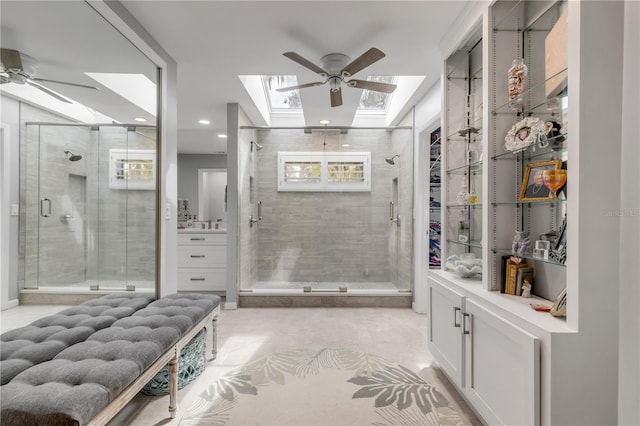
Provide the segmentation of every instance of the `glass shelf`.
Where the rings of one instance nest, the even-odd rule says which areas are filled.
[[[478,203],[474,204],[447,204],[446,207],[449,208],[482,208],[482,203]]]
[[[547,143],[552,143],[563,136],[566,140],[568,133],[564,133],[553,138],[547,138],[546,141],[536,143],[531,145],[524,150],[511,152],[510,150],[491,157],[494,160],[504,159],[513,160],[518,160],[519,158],[516,154],[525,154],[524,159],[528,160],[535,158],[543,159],[540,157],[549,156],[566,151],[566,146],[564,145],[558,149],[555,150],[547,146],[543,147],[540,145]],[[538,153],[534,153],[535,149],[550,150]],[[560,142],[564,144],[565,141]]]
[[[446,173],[451,174],[455,174],[466,175],[468,171],[474,174],[482,173],[482,160],[479,161],[473,162],[466,165],[460,166],[453,168],[447,170]]]
[[[521,255],[514,254],[510,249],[493,249],[492,251],[497,254],[514,256],[516,257],[533,260],[562,267],[566,267],[566,265],[555,261],[550,259],[546,259],[534,257],[532,253],[525,254]]]
[[[455,240],[451,240],[447,239],[447,242],[450,243],[459,245],[467,247],[479,248],[483,248],[480,241],[474,241],[462,242]]]
[[[451,134],[447,136],[447,140],[454,141],[465,141],[474,140],[482,136],[482,129],[478,126],[482,123],[482,118],[480,118],[470,122],[469,126],[463,129],[458,130]]]
[[[520,108],[517,110],[513,110],[509,105],[509,101],[506,102],[496,107],[492,112],[494,114],[518,114],[527,115],[535,109],[539,108],[547,104],[549,100],[539,104],[532,108],[524,109]],[[524,96],[540,88],[544,88],[545,83],[554,78],[563,74],[568,74],[568,68],[564,68],[564,69],[551,76],[543,81],[533,85],[523,92],[521,96]]]
[[[565,202],[568,200],[564,199],[549,199],[537,200],[529,201],[531,200],[523,201],[501,202],[493,202],[491,203],[493,207],[500,206],[518,206],[521,204],[528,204],[529,206],[536,205],[557,205]]]

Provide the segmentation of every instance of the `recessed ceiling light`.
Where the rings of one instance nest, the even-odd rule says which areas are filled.
[[[203,119],[199,120],[199,123],[205,125],[211,124],[210,123],[210,121],[208,120]]]
[[[331,123],[331,121],[329,120],[320,120],[320,124],[327,125]]]
[[[343,147],[348,147],[351,145],[347,143],[340,145]]]
[[[136,117],[135,119],[134,117],[134,121],[139,122],[146,122],[148,121],[144,118],[140,117]]]
[[[217,136],[220,138],[227,138],[227,135],[225,134],[218,134]]]

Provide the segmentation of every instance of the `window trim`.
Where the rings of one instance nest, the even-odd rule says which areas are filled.
[[[371,192],[371,173],[370,169],[371,161],[371,152],[278,152],[278,175],[277,190],[280,192]],[[307,182],[289,182],[285,181],[285,164],[288,162],[318,162],[320,165],[320,181],[311,183]],[[329,176],[328,167],[330,162],[362,162],[363,166],[363,180],[358,182],[329,182],[328,177]]]

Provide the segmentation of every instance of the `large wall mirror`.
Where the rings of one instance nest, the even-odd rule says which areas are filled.
[[[223,228],[226,228],[227,216],[227,173],[226,169],[199,169],[198,173],[199,207],[199,217],[203,219],[221,223]]]
[[[68,291],[104,290],[157,291],[157,177],[163,175],[155,168],[158,162],[157,127],[158,67],[98,13],[88,1],[4,1],[0,3],[2,62],[0,93],[2,104],[0,121],[15,131],[15,149],[12,153],[12,161],[20,166],[11,185],[19,189],[20,217],[10,225],[18,230],[11,261],[21,289]]]

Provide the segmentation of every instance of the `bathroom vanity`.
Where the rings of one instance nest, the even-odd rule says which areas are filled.
[[[212,291],[221,292],[226,291],[227,262],[226,245],[226,229],[197,229],[192,230],[178,230],[178,291]]]

